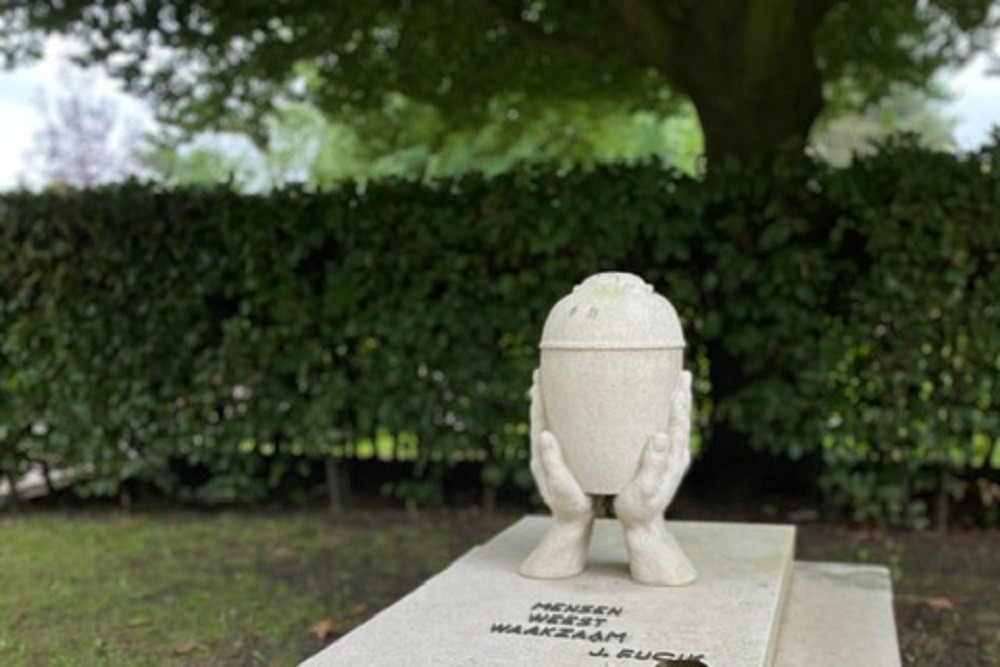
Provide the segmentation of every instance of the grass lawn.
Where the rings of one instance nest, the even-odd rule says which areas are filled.
[[[263,514],[34,514],[0,520],[0,663],[3,667],[164,665],[291,666],[401,596],[502,523],[460,513],[412,518],[395,512],[358,515],[335,525],[319,514],[299,513]],[[310,631],[318,623],[326,635],[322,640]]]
[[[481,542],[517,517],[510,515],[487,516],[474,511],[429,512],[414,516],[387,510],[355,513],[336,524],[317,513],[39,513],[0,519],[0,665],[7,667],[62,666],[291,666],[403,595],[475,543]],[[897,614],[905,665],[1000,665],[1000,532],[957,532],[944,537],[928,534],[875,532],[817,526],[800,528],[799,557],[813,559],[885,562],[896,572]]]

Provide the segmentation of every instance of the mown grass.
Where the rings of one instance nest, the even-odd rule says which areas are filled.
[[[466,548],[483,522],[472,522],[473,535],[441,517],[414,520],[393,513],[363,515],[335,525],[319,514],[284,514],[268,516],[172,514],[168,515],[76,514],[35,515],[0,520],[0,666],[118,667],[132,665],[224,666],[293,665],[402,595]],[[311,626],[326,619],[334,635],[321,639],[310,633]]]

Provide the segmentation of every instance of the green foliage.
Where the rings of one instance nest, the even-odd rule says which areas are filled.
[[[856,109],[881,98],[898,83],[924,87],[942,65],[957,63],[988,45],[998,22],[995,0],[929,0],[925,2],[887,2],[883,0],[692,0],[607,2],[591,0],[447,0],[371,3],[300,0],[292,3],[158,2],[108,4],[94,0],[66,0],[56,3],[0,3],[0,56],[17,63],[39,53],[43,37],[56,33],[71,35],[81,44],[79,60],[104,65],[132,91],[157,101],[157,110],[170,125],[192,131],[208,129],[246,131],[263,136],[270,115],[287,102],[309,102],[330,119],[362,125],[374,111],[376,124],[382,124],[386,105],[399,96],[431,111],[449,131],[473,132],[499,110],[537,121],[562,104],[618,105],[621,112],[669,113],[685,97],[697,106],[711,156],[778,147],[792,140],[803,146],[807,132],[828,99],[835,108]]]
[[[666,116],[647,112],[628,112],[625,104],[565,104],[542,111],[535,117],[523,118],[505,107],[496,107],[483,125],[472,129],[449,129],[435,109],[396,97],[379,113],[361,123],[331,122],[314,105],[288,103],[267,119],[267,143],[258,150],[245,135],[241,151],[234,140],[181,145],[167,138],[150,154],[149,164],[165,183],[180,186],[229,182],[238,190],[256,192],[293,183],[320,188],[348,180],[364,182],[392,177],[426,180],[452,178],[474,171],[493,176],[530,162],[567,169],[613,162],[633,163],[652,159],[693,174],[704,146],[693,109],[686,107]]]
[[[92,493],[114,494],[126,479],[150,482],[172,497],[210,502],[253,500],[300,474],[302,462],[386,451],[415,462],[420,484],[397,484],[393,491],[412,501],[439,498],[444,473],[462,460],[482,463],[484,484],[528,486],[525,389],[538,356],[535,347],[548,307],[585,275],[606,269],[639,272],[675,303],[691,339],[705,447],[725,447],[720,426],[761,448],[792,458],[821,457],[827,493],[865,516],[915,521],[928,490],[988,484],[999,468],[993,389],[998,378],[1000,205],[995,148],[966,158],[934,153],[902,143],[840,171],[801,160],[777,165],[772,173],[729,166],[704,183],[653,164],[566,172],[522,170],[490,179],[474,175],[432,185],[390,180],[317,192],[288,188],[263,196],[237,195],[223,188],[170,191],[138,184],[62,193],[5,195],[0,201],[0,424],[0,442],[16,466],[32,456],[90,471]]]
[[[963,163],[944,155],[931,155],[904,145],[890,147],[830,181],[830,196],[846,209],[836,230],[840,241],[854,243],[866,268],[862,279],[843,284],[844,316],[825,319],[822,353],[827,415],[823,447],[828,470],[827,485],[858,513],[907,520],[921,515],[920,494],[934,488],[955,495],[980,493],[988,487],[951,481],[952,472],[1000,470],[1000,415],[995,396],[1000,374],[1000,207],[997,149]]]
[[[104,62],[133,88],[151,93],[167,104],[163,109],[177,125],[237,129],[260,122],[276,101],[304,98],[339,118],[384,106],[385,97],[399,92],[418,102],[444,107],[457,123],[482,116],[497,93],[549,99],[593,99],[593,91],[603,87],[603,99],[639,93],[645,100],[656,99],[656,86],[648,86],[649,76],[621,55],[595,60],[572,51],[551,53],[520,29],[542,33],[538,5],[522,20],[520,2],[482,2],[384,3],[377,7],[357,2],[301,2],[278,7],[259,3],[203,3],[196,6],[179,2],[127,5],[108,12],[98,3],[75,0],[56,6],[4,7],[0,37],[6,53],[19,58],[36,49],[40,31],[72,32],[86,41],[88,59]],[[547,7],[545,20],[555,11],[563,17],[558,31],[581,30],[587,40],[599,34],[597,19],[612,26],[613,12],[605,3],[588,2],[586,7],[561,3]],[[146,57],[154,43],[165,46],[155,64]]]

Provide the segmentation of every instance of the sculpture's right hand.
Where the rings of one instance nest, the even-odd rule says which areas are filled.
[[[593,517],[593,500],[582,489],[565,462],[560,445],[555,435],[546,429],[546,423],[540,383],[539,371],[536,369],[533,375],[530,416],[531,469],[542,498],[557,520],[569,522],[587,521]]]
[[[556,519],[542,540],[523,562],[518,571],[525,576],[548,579],[573,576],[583,570],[593,524],[593,501],[582,489],[565,463],[560,445],[555,435],[547,430],[539,374],[537,369],[532,379],[530,418],[531,469],[542,497]]]

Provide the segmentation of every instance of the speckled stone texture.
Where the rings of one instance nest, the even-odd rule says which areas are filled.
[[[891,579],[888,569],[882,566],[835,563],[800,562],[795,563],[793,582],[781,623],[775,666],[783,667],[809,666],[814,667],[899,667],[901,663],[892,605]]]
[[[686,588],[649,588],[629,581],[618,525],[605,519],[597,522],[591,556],[596,566],[576,578],[556,581],[531,581],[515,575],[514,568],[545,530],[545,518],[525,518],[483,546],[475,548],[417,590],[309,660],[300,667],[501,667],[543,666],[622,667],[626,665],[732,667],[752,664],[782,667],[897,667],[901,665],[893,614],[889,571],[882,566],[833,563],[790,562],[794,530],[785,526],[676,522],[669,525],[702,568],[702,578]]]
[[[671,665],[670,660],[694,659],[709,667],[764,667],[772,665],[777,646],[778,623],[791,579],[795,529],[789,526],[712,523],[668,522],[671,531],[699,568],[699,579],[688,587],[652,588],[631,581],[620,525],[611,519],[596,521],[586,572],[565,580],[534,580],[517,576],[516,567],[541,537],[550,519],[529,516],[463,557],[402,600],[305,663],[304,667],[394,666],[457,667],[543,666],[548,667],[596,667],[643,664]]]
[[[561,442],[567,465],[585,493],[612,495],[619,493],[636,472],[643,447],[654,433],[667,431],[671,404],[682,366],[685,343],[678,315],[670,302],[639,277],[628,273],[599,273],[586,279],[553,307],[546,320],[540,343],[540,384],[547,426]]]

